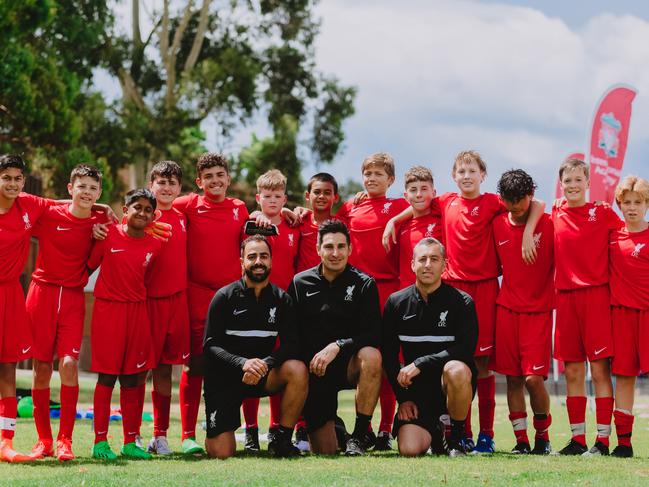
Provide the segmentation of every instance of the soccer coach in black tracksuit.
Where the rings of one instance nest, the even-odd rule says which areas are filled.
[[[303,412],[313,453],[334,454],[338,450],[334,427],[337,408],[337,393],[343,389],[356,389],[356,422],[351,438],[347,441],[345,454],[350,455],[362,455],[365,451],[364,439],[378,398],[382,372],[381,355],[377,347],[380,341],[381,328],[378,293],[374,279],[347,264],[351,249],[349,232],[344,223],[338,220],[328,220],[319,226],[317,248],[321,261],[320,265],[296,275],[289,289],[296,311],[302,358],[309,368],[309,392]]]
[[[242,278],[222,288],[215,294],[208,311],[204,342],[204,351],[206,359],[204,390],[207,425],[206,451],[211,457],[226,458],[235,454],[236,444],[234,432],[241,424],[240,411],[243,398],[267,396],[283,392],[279,434],[269,445],[269,451],[280,457],[297,456],[301,452],[291,444],[292,431],[305,401],[308,383],[308,372],[302,361],[298,360],[299,351],[293,306],[289,295],[268,281],[272,265],[270,245],[264,237],[255,235],[244,240],[241,247]],[[281,345],[274,351],[278,336]]]
[[[445,248],[437,239],[425,238],[414,247],[412,268],[416,276],[416,283],[397,292],[388,297],[383,316],[383,335],[382,348],[384,368],[396,394],[399,405],[394,430],[401,455],[413,456],[425,453],[432,444],[433,448],[441,443],[439,416],[447,409],[451,419],[451,435],[448,441],[448,456],[462,455],[461,439],[465,421],[474,392],[477,374],[473,356],[478,336],[478,326],[474,303],[469,295],[442,282],[441,276],[446,264]],[[399,355],[402,348],[405,366],[401,367]]]

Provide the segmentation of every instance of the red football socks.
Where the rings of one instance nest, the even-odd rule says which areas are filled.
[[[183,371],[181,377],[179,387],[179,394],[182,430],[182,440],[189,438],[195,438],[196,434],[195,432],[200,402],[203,377],[198,375],[190,375]]]
[[[618,441],[618,445],[627,446],[631,446],[632,431],[634,420],[634,416],[625,412],[616,409],[613,413]]]
[[[120,405],[122,417],[122,422],[124,438],[124,444],[126,444],[134,442],[138,433],[138,428],[141,421],[142,412],[140,408],[139,396],[140,392],[140,386],[134,387],[120,387]]]
[[[596,407],[597,435],[596,440],[608,446],[609,444],[609,439],[611,432],[611,424],[613,412],[614,398],[612,397],[600,397],[595,399]]]
[[[529,441],[527,433],[527,412],[511,412],[509,415],[509,419],[512,424],[514,433],[517,443],[525,443],[529,444]]]
[[[49,404],[50,400],[50,388],[46,388],[44,389],[32,389],[33,413],[34,420],[39,439],[48,440],[52,440],[52,433],[50,421],[50,408]]]
[[[5,418],[5,421],[13,421],[14,427],[12,428],[3,423],[3,428],[0,432],[2,439],[13,439],[15,430],[15,422],[17,415],[17,401],[15,396],[13,397],[7,397],[0,399],[0,417]],[[6,425],[6,429],[4,429]]]
[[[380,393],[380,400],[381,416],[379,428],[379,432],[387,432],[391,433],[396,407],[396,397],[391,385],[385,374],[382,377]]]
[[[152,389],[151,393],[153,409],[154,423],[154,430],[153,434],[155,437],[160,436],[167,436],[167,431],[169,427],[170,415],[171,396],[166,396],[159,393]]]
[[[536,431],[535,435],[535,439],[541,439],[549,442],[549,429],[552,423],[552,418],[551,414],[543,415],[538,415],[534,414],[533,425]]]
[[[97,383],[95,388],[93,404],[94,410],[94,419],[95,443],[103,441],[107,441],[107,436],[109,423],[111,402],[113,387],[110,387]]]
[[[493,427],[494,425],[495,404],[495,375],[490,375],[492,376],[477,380],[477,387],[479,411],[480,432],[489,435],[492,439],[494,436],[494,432]]]
[[[466,437],[471,438],[473,437],[472,428],[472,402],[471,404],[470,402],[468,411],[467,416],[464,423],[464,433]]]
[[[250,428],[258,428],[258,414],[260,398],[250,398],[245,398],[242,403],[242,407],[245,424],[247,429]]]
[[[280,426],[281,412],[281,407],[282,395],[280,392],[269,397],[270,407],[270,411],[269,428],[277,428]]]
[[[586,429],[585,420],[587,400],[586,396],[569,396],[566,401],[568,416],[572,433],[572,439],[577,442],[585,446],[586,444],[586,439],[585,435]]]
[[[67,386],[62,384],[60,391],[60,399],[61,403],[60,410],[60,416],[59,431],[57,439],[65,438],[72,439],[73,430],[75,425],[78,399],[79,393],[79,386]]]

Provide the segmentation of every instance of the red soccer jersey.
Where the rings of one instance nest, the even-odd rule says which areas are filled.
[[[410,206],[404,198],[395,199],[385,197],[364,199],[359,205],[354,205],[352,201],[345,202],[335,216],[345,222],[349,228],[352,247],[352,253],[349,260],[350,264],[378,280],[393,280],[399,278],[398,267],[398,255],[394,245],[387,254],[382,244],[382,235],[388,221]]]
[[[142,238],[134,238],[127,235],[121,225],[111,225],[106,239],[95,243],[87,266],[92,269],[101,266],[94,290],[95,297],[110,301],[125,302],[135,302],[146,301],[147,293],[145,284],[150,265],[160,253],[162,242],[147,234]]]
[[[227,198],[222,203],[215,203],[201,195],[193,193],[179,198],[174,201],[174,207],[182,212],[187,219],[187,230],[188,280],[198,285],[216,290],[236,280],[241,277],[240,253],[240,246],[243,226],[250,215],[243,202],[237,199]]]
[[[496,303],[518,313],[529,313],[544,312],[552,310],[554,306],[554,240],[552,220],[548,214],[542,215],[534,231],[534,240],[537,252],[537,257],[534,263],[530,265],[524,263],[521,251],[525,225],[515,225],[510,221],[508,213],[497,216],[493,223],[493,230],[497,253],[501,264],[503,277],[499,294]]]
[[[300,232],[300,238],[297,267],[296,272],[301,272],[304,270],[309,269],[319,264],[322,261],[317,253],[317,240],[318,224],[315,222],[313,213],[309,212],[305,217],[301,224],[297,227]]]
[[[23,271],[29,252],[30,239],[35,225],[49,206],[54,205],[53,201],[42,198],[25,193],[20,193],[7,213],[0,214],[0,282],[10,282],[18,279]]]
[[[151,267],[147,282],[147,288],[148,296],[157,298],[170,296],[187,289],[187,227],[184,215],[179,211],[173,208],[168,210],[161,210],[161,216],[158,221],[172,225],[172,236],[162,247],[160,253],[155,262]]]
[[[552,215],[555,232],[555,285],[558,290],[567,290],[608,284],[609,279],[608,268],[609,233],[622,226],[622,222],[612,209],[607,206],[597,206],[592,203],[587,203],[583,206],[575,208],[569,207],[565,201],[559,208],[553,208]]]
[[[630,233],[624,227],[611,233],[609,250],[610,260],[610,281],[611,301],[613,305],[629,307],[634,309],[649,310],[649,229],[639,232]]]
[[[492,223],[495,217],[507,210],[497,194],[485,193],[473,199],[467,199],[456,193],[445,193],[433,201],[433,210],[438,203],[442,211],[443,237],[446,248],[448,261],[447,266],[442,278],[451,281],[478,281],[495,278],[499,275],[499,267],[493,239]]]
[[[32,276],[33,280],[40,283],[73,288],[85,286],[88,280],[87,264],[94,242],[92,235],[92,228],[97,223],[106,223],[108,219],[104,211],[92,211],[89,218],[77,218],[69,211],[69,205],[55,205],[49,207],[34,227],[34,236],[39,237],[39,252],[36,263],[36,268]]]
[[[270,282],[283,289],[287,290],[296,272],[296,265],[300,240],[300,227],[292,228],[283,220],[278,226],[279,235],[268,238],[272,248],[272,268],[270,276]]]
[[[415,283],[415,275],[412,271],[411,266],[414,246],[425,237],[432,237],[442,241],[442,234],[441,215],[437,212],[432,212],[421,217],[408,219],[400,225],[398,232],[398,242],[400,285],[400,290]]]

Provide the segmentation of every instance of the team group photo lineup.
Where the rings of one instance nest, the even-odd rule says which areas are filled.
[[[335,455],[358,456],[394,449],[400,456],[494,454],[495,372],[506,378],[506,402],[514,436],[499,439],[500,448],[517,455],[565,455],[631,457],[636,377],[649,371],[649,231],[645,218],[649,200],[649,182],[638,175],[622,175],[614,191],[614,207],[605,201],[588,202],[590,167],[584,160],[573,156],[557,164],[561,198],[547,203],[535,198],[537,184],[525,170],[513,168],[498,176],[497,194],[480,190],[488,169],[479,151],[465,150],[444,166],[411,166],[403,176],[403,198],[385,196],[395,179],[395,160],[386,152],[371,153],[358,165],[364,189],[339,206],[339,187],[334,175],[322,171],[308,178],[302,206],[287,207],[287,178],[276,168],[257,175],[255,209],[228,194],[232,182],[228,158],[218,153],[203,153],[196,161],[194,175],[183,174],[180,164],[166,159],[152,165],[147,186],[126,191],[119,217],[108,205],[96,203],[102,192],[102,171],[80,163],[69,173],[68,200],[52,200],[23,192],[28,170],[21,155],[0,155],[0,393],[1,461],[30,463],[51,455],[64,462],[89,453],[97,460],[144,459],[172,454],[167,437],[172,406],[172,365],[183,365],[178,388],[183,454],[221,459],[260,451],[259,398],[270,397],[268,450],[271,456]],[[97,374],[93,400],[94,444],[72,443],[79,393],[79,361],[85,313],[91,313],[91,371]],[[17,424],[16,365],[32,358],[33,419],[38,437],[30,453],[15,450],[12,439],[23,432]],[[547,384],[554,357],[564,366],[569,439],[566,445],[551,444],[552,410]],[[50,420],[50,388],[55,362],[60,380],[60,419],[55,439]],[[123,444],[109,440],[112,393],[118,381]],[[355,420],[347,426],[338,414],[338,392],[355,390]],[[20,282],[32,238],[39,239],[38,256],[26,297]],[[153,411],[153,434],[149,441],[139,434],[148,383]],[[593,386],[596,424],[587,424],[587,377]],[[97,268],[93,309],[85,309],[84,288]],[[458,190],[438,195],[432,171],[438,179],[451,176]],[[181,195],[182,183],[195,178],[196,191]],[[528,435],[527,392],[530,404],[533,442]],[[236,429],[245,428],[244,444],[237,446]],[[478,410],[478,424],[471,424],[471,409]]]

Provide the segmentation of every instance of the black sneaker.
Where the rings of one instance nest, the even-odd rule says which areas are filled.
[[[582,455],[588,451],[588,447],[582,444],[572,439],[563,449],[559,451],[559,455],[572,456]]]
[[[617,445],[611,453],[611,456],[619,458],[629,458],[633,457],[633,450],[632,446],[621,445]]]
[[[471,453],[475,448],[475,444],[473,438],[466,436],[464,436],[460,442],[460,444],[462,447],[465,453]]]
[[[310,445],[306,428],[302,427],[297,429],[295,434],[295,438],[294,445],[301,451],[306,452],[310,451]]]
[[[245,434],[244,451],[250,453],[255,453],[260,451],[259,436],[258,427],[252,428],[245,428]]]
[[[583,453],[582,456],[588,456],[586,457],[597,456],[609,456],[609,447],[598,440],[588,451]]]
[[[447,453],[448,457],[453,458],[464,456],[467,454],[462,443],[462,441],[458,442],[453,440],[449,438],[447,441]]]
[[[335,432],[337,440],[339,450],[344,451],[346,448],[347,441],[349,440],[350,436],[346,429],[344,422],[341,418],[337,416],[335,420]]]
[[[374,446],[374,451],[388,451],[392,450],[393,439],[390,433],[385,431],[381,431],[376,438]]]
[[[348,456],[361,456],[366,453],[366,449],[364,448],[363,441],[354,437],[350,437],[346,444],[345,455]]]
[[[267,440],[269,444],[275,441],[279,438],[280,434],[279,433],[279,428],[275,427],[270,427],[267,436]]]
[[[526,442],[518,442],[515,446],[511,451],[512,454],[518,454],[516,455],[525,454],[530,454],[531,452],[530,444]]]
[[[366,451],[371,449],[375,446],[377,441],[377,437],[375,433],[371,430],[369,430],[362,439],[362,445],[364,450]]]
[[[550,441],[542,439],[535,439],[535,443],[534,447],[531,452],[531,454],[536,455],[548,455],[552,453],[552,449]]]
[[[278,458],[292,458],[301,456],[301,452],[291,441],[291,437],[283,438],[279,435],[276,435],[273,439],[268,445],[268,449],[269,453]]]

